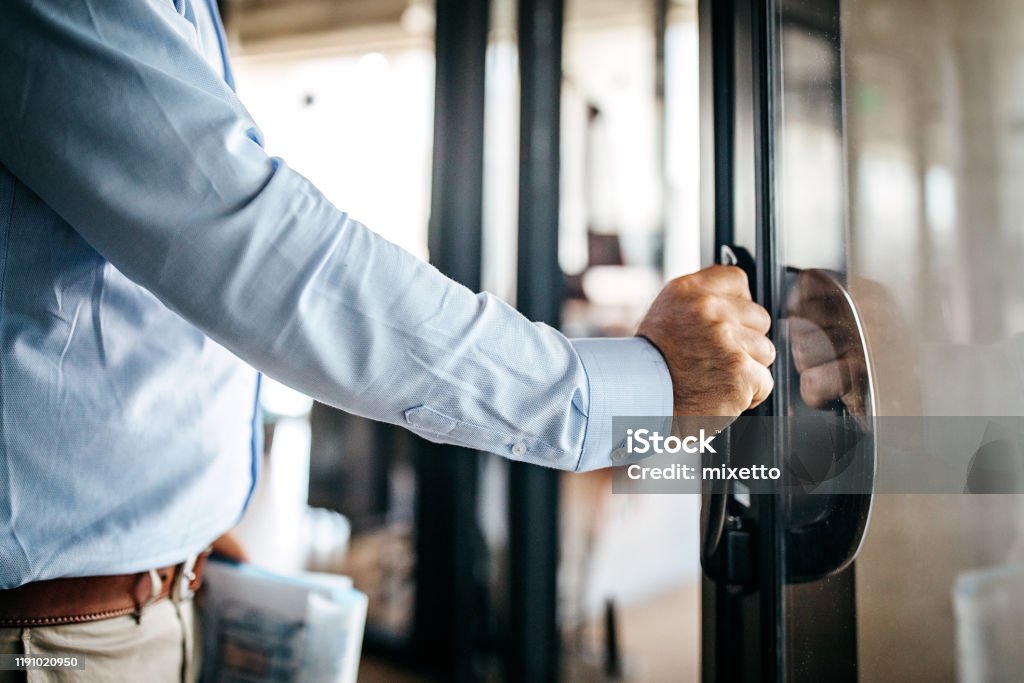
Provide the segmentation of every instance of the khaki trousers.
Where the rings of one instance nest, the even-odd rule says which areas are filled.
[[[78,655],[85,664],[82,670],[52,670],[0,671],[0,683],[126,683],[130,682],[163,683],[192,683],[198,677],[198,658],[195,617],[192,600],[178,601],[164,599],[145,608],[138,624],[132,615],[87,623],[27,628],[0,628],[0,653],[49,656]]]

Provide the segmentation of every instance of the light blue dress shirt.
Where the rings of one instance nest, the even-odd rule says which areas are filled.
[[[207,0],[5,0],[0,5],[0,589],[46,578],[134,572],[181,561],[237,522],[255,483],[257,369],[321,401],[367,417],[407,427],[421,436],[570,471],[610,465],[611,416],[671,414],[671,381],[659,353],[643,339],[569,341],[553,328],[531,323],[493,295],[474,294],[348,217],[283,161],[266,156],[255,124],[230,88],[219,20]]]

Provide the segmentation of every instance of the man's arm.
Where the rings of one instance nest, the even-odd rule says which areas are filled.
[[[255,124],[227,86],[199,55],[194,27],[169,0],[7,0],[0,9],[0,161],[116,267],[216,341],[271,376],[322,401],[365,416],[407,426],[423,436],[569,470],[607,465],[611,414],[667,414],[672,408],[671,381],[659,354],[642,339],[604,342],[581,343],[580,352],[556,330],[531,323],[493,296],[472,293],[335,209],[303,176],[263,152]],[[617,386],[615,391],[592,392],[592,385]]]

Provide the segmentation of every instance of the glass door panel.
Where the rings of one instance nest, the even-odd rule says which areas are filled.
[[[776,393],[762,413],[779,425],[767,458],[784,465],[791,478],[769,495],[754,495],[742,506],[730,497],[723,539],[746,551],[705,564],[704,608],[705,680],[880,681],[1018,680],[1024,667],[1019,630],[1006,627],[1024,618],[1024,387],[1024,43],[1024,3],[1014,0],[708,0],[701,5],[704,123],[714,154],[703,153],[704,177],[714,180],[705,232],[750,254],[755,295],[774,315]],[[856,458],[830,463],[859,474],[861,488],[811,495],[791,482],[809,470],[799,455],[813,435],[801,426],[805,417],[836,419],[861,447]],[[706,496],[706,520],[714,509]],[[949,450],[958,458],[939,460]]]
[[[818,471],[800,457],[812,435],[797,422],[799,417],[830,416],[846,420],[852,413],[862,423],[850,422],[855,431],[861,431],[874,408],[869,381],[854,380],[848,387],[836,386],[835,396],[820,394],[812,385],[821,377],[841,383],[844,365],[838,375],[829,368],[865,358],[862,330],[848,293],[848,254],[844,154],[844,98],[839,0],[778,0],[773,31],[774,87],[778,95],[772,111],[775,158],[775,248],[782,292],[775,315],[780,359],[775,366],[777,415],[792,417],[779,426],[786,436],[782,446],[791,475]],[[785,546],[786,570],[782,575],[783,639],[780,651],[784,681],[856,681],[857,675],[854,556],[861,543],[872,497],[868,491],[835,496],[805,492],[799,486],[783,488],[784,512],[778,532]],[[872,453],[863,453],[855,465],[870,475]],[[815,554],[831,544],[835,548],[820,559]]]
[[[980,416],[1024,415],[1024,384],[1020,363],[1024,325],[1024,219],[1024,4],[1011,0],[921,0],[897,3],[874,0],[846,0],[842,14],[846,90],[850,233],[849,271],[860,307],[876,311],[866,326],[877,374],[879,415]],[[971,569],[982,583],[998,566],[1022,560],[1017,550],[1024,524],[1020,495],[920,495],[879,495],[869,533],[857,567],[857,611],[861,680],[956,680],[958,662],[968,679],[966,652],[957,653],[957,633],[970,641],[971,625],[954,617],[954,604]],[[880,461],[899,436],[893,420],[883,417],[879,446]],[[963,422],[981,440],[987,420]],[[1007,653],[989,652],[984,657],[994,663]],[[1020,608],[1023,595],[1007,595]]]
[[[780,0],[776,3],[773,50],[776,250],[779,277],[791,306],[793,273],[832,272],[850,294],[867,343],[863,369],[874,413],[870,426],[881,473],[864,542],[855,564],[815,581],[787,574],[783,597],[783,673],[787,680],[945,681],[970,670],[970,652],[957,654],[958,631],[961,644],[973,642],[972,624],[979,618],[965,593],[1019,561],[1024,507],[1017,495],[968,495],[940,487],[930,496],[923,481],[885,479],[907,448],[907,416],[1008,416],[1024,414],[1024,376],[1022,370],[1024,319],[1024,224],[1024,4],[1007,0],[925,0],[895,3],[885,0]],[[785,363],[800,365],[800,313],[777,309],[781,345],[777,376],[777,415],[792,415],[807,404],[854,412],[857,399],[841,369],[845,347],[827,330],[847,314],[840,308],[803,307],[833,346],[834,358],[819,357],[796,372]],[[790,529],[804,503],[786,493],[788,512],[777,529],[791,566],[799,550]],[[986,419],[963,422],[979,442],[985,439]],[[971,489],[973,460],[963,459],[965,487]],[[987,665],[998,666],[999,653],[981,654]],[[921,480],[927,478],[927,460],[917,460]],[[819,371],[830,363],[840,367],[830,377]],[[933,422],[913,422],[925,433]],[[962,601],[960,624],[953,614]]]

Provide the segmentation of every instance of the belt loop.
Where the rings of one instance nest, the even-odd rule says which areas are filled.
[[[156,601],[159,598],[162,591],[163,583],[157,569],[149,569],[148,574],[150,582],[150,596],[145,600],[140,600],[137,602],[136,609],[133,615],[137,624],[141,624],[141,619],[144,608]]]
[[[172,596],[175,602],[180,602],[188,600],[193,597],[195,592],[192,585],[196,578],[196,574],[195,570],[198,558],[198,555],[192,555],[181,565],[176,577],[177,586],[176,590],[172,590]]]
[[[150,604],[158,599],[162,590],[162,581],[156,569],[151,569],[148,571],[151,584],[151,594],[149,599],[146,604]]]

